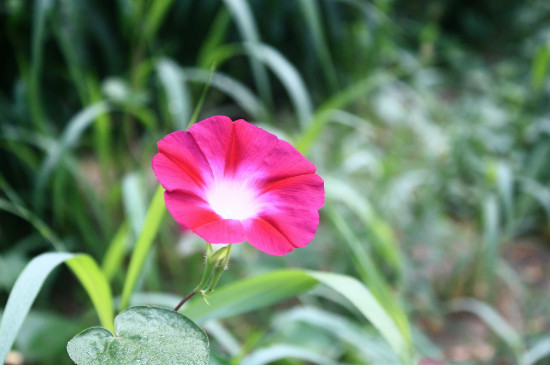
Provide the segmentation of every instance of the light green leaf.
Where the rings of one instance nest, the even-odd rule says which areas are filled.
[[[132,173],[129,173],[124,176],[122,182],[122,189],[123,205],[125,214],[128,218],[134,237],[138,236],[142,229],[146,214],[147,209],[144,185],[140,175],[137,171]]]
[[[162,221],[165,215],[166,209],[164,201],[164,189],[160,185],[154,195],[148,210],[142,230],[133,251],[121,298],[121,310],[128,306],[129,300],[137,282],[148,253]]]
[[[285,344],[277,344],[269,347],[260,349],[255,351],[238,362],[242,365],[259,365],[270,364],[279,360],[294,358],[295,359],[299,359],[309,363],[321,365],[336,365],[337,363],[323,355],[310,350],[305,349],[301,347]]]
[[[111,241],[103,258],[102,265],[102,269],[108,280],[112,280],[116,273],[122,266],[127,249],[126,249],[130,234],[130,225],[125,221],[119,228]]]
[[[188,123],[192,113],[191,98],[189,91],[186,86],[185,80],[183,79],[180,67],[173,61],[169,59],[161,59],[156,65],[156,66],[160,81],[164,89],[166,96],[167,109],[173,121],[174,126],[178,129],[182,130],[186,129]]]
[[[410,364],[412,360],[412,350],[409,342],[401,333],[394,319],[388,313],[380,303],[363,284],[356,279],[348,276],[334,273],[307,271],[311,277],[328,286],[350,301],[380,332],[393,349],[399,356],[404,364]]]
[[[531,84],[534,91],[538,93],[543,89],[546,78],[548,74],[548,65],[550,56],[548,47],[547,45],[543,45],[536,50],[531,69]]]
[[[325,284],[340,294],[354,305],[365,318],[369,320],[385,339],[400,358],[404,364],[410,364],[412,360],[412,348],[409,337],[403,335],[397,326],[396,321],[363,284],[354,278],[338,274],[311,271],[291,270],[280,270],[234,283],[217,290],[206,297],[206,301],[202,298],[194,298],[181,311],[197,322],[215,318],[229,317],[240,314],[273,304],[280,301],[306,292],[320,283]]]
[[[38,256],[31,260],[18,278],[9,296],[0,324],[0,362],[3,362],[12,346],[17,334],[35,299],[46,278],[61,262],[66,262],[73,270],[87,291],[104,326],[111,328],[113,321],[112,298],[110,289],[105,278],[91,257],[86,254],[58,253],[46,253]]]
[[[9,296],[0,324],[0,362],[3,363],[29,310],[45,280],[54,268],[63,262],[75,256],[69,253],[46,253],[35,258],[26,266],[24,270],[18,278]]]
[[[363,360],[368,364],[394,364],[399,363],[399,360],[386,341],[378,337],[373,337],[371,331],[366,331],[357,323],[343,316],[314,307],[301,306],[294,309],[285,311],[275,319],[275,325],[278,330],[282,331],[299,323],[303,323],[313,327],[318,331],[323,331],[342,342],[355,348],[358,352]]]
[[[67,345],[67,350],[72,360],[79,365],[95,365],[100,364],[125,365],[145,364],[149,365],[184,364],[195,365],[208,364],[209,358],[209,344],[207,336],[198,326],[185,316],[172,310],[156,307],[139,306],[129,308],[119,314],[115,319],[116,336],[102,327],[94,327],[87,329],[74,337]]]
[[[547,336],[538,341],[533,347],[524,353],[521,357],[519,364],[522,365],[531,365],[535,364],[540,360],[549,356],[550,356],[550,336]]]
[[[270,305],[305,292],[314,287],[318,282],[302,271],[294,270],[280,270],[236,282],[217,290],[206,297],[208,304],[201,298],[197,298],[184,307],[182,312],[199,323],[206,320],[216,318],[229,317]]]
[[[93,258],[88,255],[77,255],[66,262],[75,274],[87,292],[95,308],[101,323],[105,327],[109,329],[113,329],[113,304],[111,291],[107,279]]]

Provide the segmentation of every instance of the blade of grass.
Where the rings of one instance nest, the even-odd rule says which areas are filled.
[[[246,0],[223,0],[226,6],[234,19],[243,40],[253,44],[260,42],[260,38],[252,12]],[[262,100],[269,110],[273,110],[273,97],[272,97],[270,84],[267,72],[261,62],[253,57],[250,57],[253,75],[257,88]]]
[[[208,78],[205,83],[199,99],[198,103],[197,103],[192,116],[187,126],[187,128],[188,128],[196,122],[209,89],[211,84],[212,79],[215,69],[215,64],[213,64],[210,71]]]
[[[338,364],[334,360],[328,359],[326,355],[315,352],[298,346],[286,344],[277,344],[256,350],[246,356],[239,361],[239,364],[244,365],[258,365],[271,364],[286,359],[298,359],[310,364],[327,365],[334,365]]]
[[[73,255],[68,253],[49,253],[38,256],[30,261],[18,278],[11,292],[5,307],[0,323],[0,362],[4,362],[21,326],[46,278],[50,274],[53,269],[63,262],[73,257]]]
[[[191,101],[190,94],[185,84],[185,81],[178,65],[170,59],[162,59],[157,62],[156,66],[160,81],[163,86],[166,96],[167,109],[174,126],[176,129],[183,130],[187,126],[191,113]]]
[[[525,346],[519,333],[509,325],[507,321],[493,308],[487,304],[479,300],[471,298],[461,298],[453,300],[450,304],[450,310],[454,312],[462,311],[469,312],[477,316],[499,337],[503,340],[514,353],[518,361],[524,350]]]
[[[412,344],[410,339],[410,335],[405,336],[393,317],[386,311],[387,303],[379,302],[373,294],[360,282],[354,278],[340,274],[325,272],[307,271],[309,275],[334,290],[354,304],[359,310],[373,325],[383,336],[400,358],[403,364],[412,364],[413,356]]]
[[[203,322],[210,319],[230,317],[270,305],[285,299],[296,296],[309,290],[315,286],[317,282],[302,271],[294,270],[279,270],[262,275],[235,282],[222,288],[217,289],[206,297],[208,304],[201,298],[189,302],[182,308],[182,313],[199,322]]]
[[[305,84],[301,76],[294,66],[277,50],[267,45],[258,43],[245,43],[245,48],[247,52],[255,58],[268,66],[278,78],[287,91],[296,113],[298,121],[303,129],[308,128],[312,118],[313,113],[311,100]]]
[[[121,310],[128,308],[130,297],[135,287],[141,273],[142,268],[151,246],[165,215],[166,209],[164,202],[164,189],[160,185],[154,195],[150,204],[141,233],[134,247],[122,293],[120,307]]]
[[[483,278],[489,286],[488,298],[493,298],[494,294],[494,289],[495,269],[497,266],[499,258],[499,238],[500,234],[499,229],[499,216],[498,203],[496,198],[494,195],[490,195],[483,204],[483,228],[484,232],[483,239],[483,261],[484,273]]]
[[[76,115],[69,121],[58,142],[53,150],[49,151],[48,155],[42,165],[37,177],[34,195],[34,200],[39,208],[42,206],[44,196],[43,191],[49,177],[65,153],[76,144],[79,139],[88,126],[93,122],[102,114],[109,112],[112,108],[105,102],[99,102],[84,109]]]
[[[314,46],[318,56],[325,80],[331,93],[335,93],[339,88],[334,65],[326,39],[321,22],[322,17],[320,9],[317,1],[305,0],[300,0],[299,3],[300,7],[313,38]]]
[[[45,280],[58,265],[65,262],[69,265],[88,293],[94,304],[102,325],[114,332],[114,314],[112,308],[112,299],[110,289],[105,278],[92,258],[87,255],[58,252],[41,254],[30,261],[18,278],[10,293],[0,324],[0,360],[4,361],[12,346],[19,330]]]
[[[130,225],[125,221],[118,230],[109,245],[102,262],[102,271],[110,282],[113,279],[116,273],[122,268],[130,233]]]
[[[368,93],[379,86],[387,83],[396,77],[385,73],[377,73],[376,75],[368,77],[352,85],[346,89],[335,95],[321,105],[316,111],[312,119],[307,128],[303,130],[295,145],[300,152],[307,156],[313,145],[318,139],[331,115],[333,110],[342,108],[360,98],[365,98]]]
[[[328,199],[325,204],[324,210],[327,215],[347,246],[350,250],[354,266],[363,282],[387,310],[395,321],[402,335],[410,342],[410,324],[399,300],[391,292],[389,285],[380,272],[378,267],[371,259],[368,252],[347,222]]]
[[[519,364],[522,365],[533,365],[537,363],[541,360],[550,356],[550,336],[546,336],[540,340],[532,347],[521,356]]]
[[[81,101],[82,105],[88,105],[90,101],[86,80],[86,66],[83,57],[83,53],[80,48],[83,44],[82,14],[83,14],[82,2],[75,2],[65,1],[58,3],[57,11],[52,14],[51,20],[56,38],[68,69],[69,74],[72,80],[74,86]]]
[[[531,86],[535,94],[540,94],[546,80],[548,73],[548,65],[550,58],[549,49],[548,45],[544,44],[537,49],[533,58],[533,62],[531,68]]]
[[[216,88],[224,93],[231,98],[247,113],[257,120],[262,120],[267,112],[263,104],[251,91],[247,86],[233,78],[219,72],[210,72],[206,70],[197,68],[183,68],[186,79],[192,82],[208,83],[210,79],[211,86]]]
[[[146,12],[146,17],[143,32],[142,34],[144,43],[149,43],[153,39],[162,23],[170,7],[173,3],[173,0],[157,0],[150,3],[150,5]]]
[[[90,297],[102,326],[110,331],[114,331],[114,314],[112,293],[107,279],[96,262],[91,256],[84,254],[79,254],[65,262],[71,269],[78,279]]]
[[[29,101],[32,118],[36,129],[43,132],[46,130],[46,119],[42,105],[41,90],[41,83],[40,81],[42,69],[43,48],[44,44],[46,28],[46,19],[53,4],[53,0],[39,0],[34,3],[34,10],[32,32],[32,60],[30,74],[29,97]]]
[[[143,183],[138,172],[134,172],[125,175],[122,182],[123,205],[125,214],[130,224],[134,237],[137,237],[141,231],[146,217],[146,211],[145,192],[143,187]]]
[[[65,247],[63,243],[59,240],[55,234],[42,220],[29,210],[22,205],[10,203],[10,202],[0,198],[0,209],[11,213],[20,217],[26,220],[37,229],[37,230],[47,241],[51,243],[54,248],[59,251],[64,251]]]
[[[210,30],[206,38],[202,43],[201,47],[198,52],[197,61],[198,68],[207,69],[212,68],[212,62],[210,61],[210,56],[216,49],[222,45],[226,36],[231,19],[230,15],[226,8],[221,8],[218,12],[211,25]]]
[[[304,323],[313,327],[324,331],[331,336],[355,348],[360,354],[361,358],[365,360],[367,364],[394,364],[400,361],[388,346],[387,342],[373,337],[370,333],[365,331],[360,325],[343,316],[314,307],[305,306],[286,311],[275,319],[275,326],[280,329],[300,323]]]
[[[402,254],[397,241],[390,227],[373,209],[368,200],[353,187],[340,179],[333,178],[329,176],[324,176],[326,195],[333,201],[341,201],[351,210],[356,214],[366,228],[370,240],[383,258],[386,259],[401,280],[403,275],[404,266]]]
[[[94,135],[95,149],[99,162],[103,181],[108,181],[109,173],[111,170],[113,164],[112,139],[112,127],[111,129],[112,122],[109,114],[100,114],[94,124]],[[90,103],[96,103],[100,102],[102,98],[101,87],[96,78],[89,75],[87,78],[87,86],[90,97]]]

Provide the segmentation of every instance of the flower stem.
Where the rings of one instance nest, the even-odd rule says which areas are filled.
[[[174,309],[174,311],[178,311],[184,303],[192,297],[198,292],[194,290],[193,291],[189,293],[186,297],[183,298],[180,302]]]

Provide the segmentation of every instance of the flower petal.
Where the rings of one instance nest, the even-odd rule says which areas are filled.
[[[236,160],[233,168],[237,174],[241,177],[248,179],[252,176],[258,174],[258,170],[262,164],[264,160],[272,151],[276,146],[279,140],[276,136],[241,119],[234,122],[234,135],[236,147]]]
[[[319,221],[319,215],[317,210],[305,210],[298,207],[289,207],[283,211],[280,211],[276,214],[270,214],[262,215],[260,218],[267,222],[283,235],[294,247],[305,247],[314,238]]]
[[[266,206],[267,212],[277,211],[280,206],[296,206],[303,209],[314,210],[320,209],[324,204],[324,182],[318,175],[310,173],[311,174],[302,175],[280,179],[259,188],[262,200]]]
[[[277,144],[263,160],[260,166],[258,172],[262,174],[262,178],[259,184],[263,185],[287,178],[295,176],[315,173],[316,169],[315,165],[309,161],[297,150],[293,146],[287,142],[282,140],[278,140]]]
[[[240,243],[246,240],[242,221],[233,219],[222,219],[220,216],[220,219],[210,223],[195,228],[194,232],[210,243]]]
[[[159,181],[164,188],[169,191],[179,189],[199,193],[208,181],[212,180],[212,172],[204,155],[190,133],[183,131],[179,131],[170,134],[158,142],[159,153],[153,157],[152,167]]]
[[[227,155],[230,150],[230,145],[233,138],[233,123],[230,118],[223,116],[215,116],[192,125],[189,130],[204,154],[216,178],[220,178],[224,176],[225,170],[226,160],[232,158]]]
[[[179,190],[174,191],[166,191],[164,195],[166,205],[169,211],[176,221],[179,224],[187,229],[194,230],[199,227],[221,219],[209,206],[203,199],[198,196]]]
[[[259,218],[249,220],[245,225],[246,231],[246,236],[248,243],[262,251],[272,255],[279,256],[286,254],[294,249],[295,247],[280,231],[268,222]]]

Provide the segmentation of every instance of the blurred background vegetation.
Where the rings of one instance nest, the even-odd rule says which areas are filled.
[[[361,279],[387,307],[402,305],[411,324],[416,356],[458,364],[550,364],[550,254],[550,115],[548,69],[550,58],[550,3],[546,1],[374,0],[142,0],[95,1],[91,0],[1,0],[0,5],[0,167],[0,306],[4,304],[19,272],[34,255],[55,249],[89,253],[101,264],[116,295],[120,294],[130,252],[142,228],[149,203],[158,184],[149,168],[159,139],[171,131],[185,129],[201,100],[199,119],[221,114],[254,122],[290,141],[313,161],[326,182],[327,200],[316,239],[307,247],[281,258],[265,255],[245,244],[234,248],[231,266],[220,285],[280,268],[295,267],[344,273]],[[376,331],[328,291],[317,289],[299,298],[205,326],[212,340],[212,363],[227,364],[392,364],[398,361]],[[65,343],[80,330],[98,323],[90,302],[71,272],[63,267],[46,282],[14,347],[29,364],[69,364]],[[202,272],[204,243],[166,218],[163,222],[139,285],[140,292],[184,295],[196,285]]]

